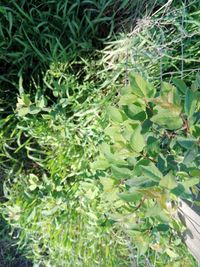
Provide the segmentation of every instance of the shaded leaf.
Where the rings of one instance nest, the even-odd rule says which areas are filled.
[[[112,167],[111,165],[111,170],[115,178],[120,179],[129,179],[132,175],[131,169],[130,171],[128,168],[120,168],[113,165]]]
[[[194,114],[197,102],[197,98],[195,93],[190,89],[187,89],[185,97],[184,108],[184,112],[185,110],[186,115],[191,116]]]
[[[120,193],[118,194],[121,199],[127,202],[136,202],[141,200],[142,195],[140,193],[135,190],[135,191],[123,193]]]
[[[172,82],[173,80],[173,82],[181,93],[184,94],[186,93],[187,89],[187,87],[183,80],[177,79],[178,78],[173,78]]]
[[[143,120],[145,120],[147,116],[146,113],[143,108],[139,103],[137,103],[127,106],[124,107],[124,111],[127,116],[128,117],[133,120],[145,121]]]
[[[152,164],[148,166],[140,166],[142,172],[144,176],[148,178],[153,181],[158,182],[163,178],[163,176],[161,172],[159,170],[155,165]]]
[[[187,149],[191,149],[196,143],[196,139],[192,138],[179,137],[178,136],[177,141],[183,148]]]

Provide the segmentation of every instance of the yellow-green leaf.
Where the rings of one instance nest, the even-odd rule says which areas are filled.
[[[138,153],[142,151],[145,145],[145,141],[143,135],[141,133],[141,128],[139,125],[134,131],[132,135],[130,140],[130,144],[132,148],[135,152],[139,152]]]
[[[170,173],[167,174],[167,175],[162,178],[160,182],[160,186],[164,187],[171,190],[172,189],[176,187],[177,185],[177,183],[174,176]]]
[[[112,106],[108,106],[110,107],[107,107],[107,112],[109,116],[110,119],[114,122],[120,123],[123,122],[123,117],[120,111],[116,108]]]

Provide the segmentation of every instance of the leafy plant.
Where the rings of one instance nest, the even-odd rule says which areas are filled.
[[[188,2],[178,1],[168,1],[164,3],[157,2],[153,10],[146,13],[146,15],[138,19],[136,24],[131,32],[120,32],[115,40],[107,42],[103,51],[103,56],[101,61],[104,66],[104,71],[110,74],[110,79],[107,79],[108,84],[112,81],[121,79],[126,82],[128,73],[133,72],[138,72],[149,79],[157,85],[162,81],[168,81],[175,77],[181,79],[184,77],[185,82],[189,84],[195,80],[196,73],[199,71],[199,24],[200,16],[198,0],[193,0]]]
[[[29,259],[33,260],[34,266],[57,266],[61,265],[68,266],[88,266],[92,264],[92,266],[129,266],[129,249],[127,245],[127,241],[124,237],[123,232],[118,228],[108,224],[104,212],[105,205],[99,196],[100,190],[98,185],[89,180],[75,183],[63,183],[61,178],[58,174],[53,177],[49,177],[44,172],[42,176],[37,176],[31,173],[28,175],[21,175],[11,179],[12,185],[7,184],[6,189],[6,196],[8,201],[4,203],[2,211],[4,216],[12,228],[12,234],[18,236],[17,243],[21,249],[25,248],[25,254]]]
[[[16,88],[19,75],[24,78],[24,85],[29,88],[32,76],[41,85],[43,74],[52,62],[71,62],[79,57],[96,50],[102,48],[103,41],[110,38],[118,29],[122,22],[125,26],[127,20],[130,21],[130,16],[137,5],[139,1],[115,1],[111,0],[107,1],[70,1],[65,2],[50,1],[46,2],[42,1],[35,2],[34,0],[28,2],[23,0],[17,2],[12,0],[10,1],[1,1],[0,16],[1,20],[0,31],[1,40],[0,45],[1,48],[0,53],[1,73],[0,80],[8,85],[13,84]]]
[[[133,238],[133,242],[136,246],[140,255],[145,254],[149,247],[162,258],[162,263],[175,262],[183,263],[187,266],[191,266],[189,261],[186,265],[185,259],[177,246],[182,242],[179,236],[184,227],[176,215],[179,208],[179,198],[196,202],[194,197],[198,192],[196,185],[200,183],[199,154],[199,127],[200,95],[197,86],[187,87],[182,80],[174,79],[174,85],[164,82],[159,90],[142,78],[138,73],[130,75],[130,85],[121,90],[117,106],[107,106],[107,115],[109,122],[104,131],[108,139],[100,147],[100,154],[98,160],[92,164],[94,170],[105,170],[108,178],[100,181],[103,186],[105,194],[110,195],[112,190],[107,190],[107,183],[111,183],[114,194],[123,200],[127,210],[126,212],[108,213],[111,219],[121,223]]]

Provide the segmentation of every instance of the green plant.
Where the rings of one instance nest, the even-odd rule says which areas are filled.
[[[2,211],[4,216],[11,226],[13,235],[17,237],[17,243],[20,248],[25,250],[25,254],[29,259],[33,260],[34,266],[116,266],[129,266],[129,256],[130,252],[122,231],[116,227],[106,223],[106,219],[104,216],[104,207],[99,196],[100,189],[90,180],[75,183],[63,183],[62,178],[57,175],[53,177],[48,177],[44,172],[42,176],[37,176],[31,173],[28,175],[21,175],[15,178],[11,177],[11,185],[7,182],[5,189],[5,194],[8,200],[4,203]]]
[[[200,172],[199,166],[200,152],[199,144],[200,138],[199,126],[200,122],[199,114],[200,108],[200,102],[199,85],[193,84],[190,89],[182,80],[174,79],[174,85],[164,82],[158,90],[151,84],[146,81],[138,74],[130,74],[130,86],[126,87],[121,90],[117,106],[107,106],[107,115],[109,119],[105,132],[107,139],[100,147],[100,154],[98,160],[91,165],[94,170],[106,170],[106,178],[100,179],[105,195],[113,194],[123,200],[126,209],[113,214],[111,212],[107,214],[111,219],[121,223],[124,228],[128,231],[140,255],[145,254],[149,248],[158,254],[158,267],[171,262],[186,266],[193,266],[186,262],[185,251],[181,245],[180,234],[184,227],[176,215],[179,208],[179,198],[196,202],[194,197],[198,192],[196,185],[200,182],[199,176]]]
[[[114,41],[107,42],[103,51],[101,62],[104,66],[103,72],[110,73],[110,79],[107,79],[108,84],[114,80],[121,80],[126,81],[130,72],[138,72],[149,79],[154,83],[158,84],[163,80],[170,81],[173,77],[184,78],[186,83],[194,81],[196,73],[199,71],[199,24],[200,16],[198,0],[190,1],[165,1],[165,3],[157,4],[152,12],[147,13],[142,19],[138,19],[135,26],[131,32],[120,33]]]
[[[30,82],[33,87],[31,76],[39,83],[42,83],[43,74],[52,62],[71,62],[75,59],[88,53],[102,48],[104,40],[109,39],[118,29],[121,24],[125,25],[127,20],[129,21],[134,9],[134,7],[138,5],[138,1],[120,1],[122,0],[115,1],[111,0],[107,1],[103,0],[99,1],[73,1],[71,0],[66,2],[60,1],[28,1],[21,0],[17,2],[12,0],[10,1],[1,1],[0,12],[1,23],[0,28],[0,48],[0,66],[1,73],[0,80],[8,85],[12,84],[16,87],[19,75],[24,78],[24,84],[26,89],[30,89]],[[134,14],[140,10],[137,8]]]

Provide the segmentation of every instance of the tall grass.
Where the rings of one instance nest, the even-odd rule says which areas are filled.
[[[199,7],[199,2],[195,0],[193,1],[168,1],[156,9],[151,16],[147,15],[137,21],[136,27],[129,33],[120,34],[117,40],[108,43],[103,52],[102,62],[106,68],[102,71],[110,72],[115,81],[118,77],[122,77],[126,79],[129,72],[139,72],[153,80],[171,80],[172,77],[183,78],[188,82],[195,79],[196,73],[200,70],[199,51],[199,20],[200,16]]]

